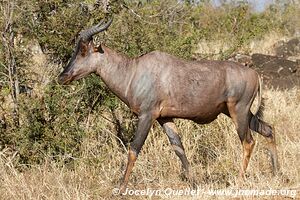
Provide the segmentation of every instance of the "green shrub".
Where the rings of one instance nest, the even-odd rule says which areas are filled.
[[[218,58],[225,59],[238,51],[252,40],[261,38],[268,33],[275,30],[293,34],[297,30],[290,21],[295,13],[300,13],[298,7],[288,6],[281,10],[274,6],[261,13],[252,13],[249,5],[243,4],[238,6],[230,5],[214,8],[208,4],[192,2],[180,3],[176,0],[128,1],[111,1],[108,13],[103,11],[101,6],[93,6],[94,1],[51,0],[47,1],[37,0],[28,0],[24,1],[16,1],[13,29],[17,37],[14,49],[20,84],[30,84],[33,88],[43,85],[31,78],[28,68],[32,63],[30,53],[26,49],[26,41],[35,40],[41,45],[43,52],[49,56],[49,62],[64,66],[70,57],[75,45],[76,38],[81,30],[95,24],[106,16],[114,15],[114,22],[107,32],[99,34],[94,38],[97,43],[101,42],[114,49],[131,57],[138,56],[154,50],[161,50],[186,59],[196,58],[200,59],[206,55],[194,55],[201,40],[211,41],[219,40],[229,42],[230,48],[224,52],[220,51]],[[70,86],[61,86],[56,83],[57,74],[48,74],[54,79],[42,87],[41,96],[36,96],[22,94],[18,96],[18,106],[20,117],[20,126],[14,125],[12,118],[12,110],[9,106],[1,107],[1,115],[5,116],[4,122],[0,126],[0,148],[3,149],[8,147],[18,152],[20,164],[38,164],[43,162],[45,155],[56,161],[62,159],[69,164],[83,153],[80,144],[86,137],[92,137],[86,127],[89,116],[96,113],[101,114],[104,109],[112,113],[124,106],[96,76],[91,76],[83,80],[75,82]],[[5,56],[6,50],[2,42],[0,48],[0,70],[1,78],[0,87],[1,103],[8,105],[6,97],[11,92],[11,87],[8,83]],[[125,144],[131,139],[134,129],[131,124],[118,119],[118,114],[110,119],[116,124],[113,133],[120,137],[124,137]],[[3,14],[0,16],[1,30],[5,35]],[[123,114],[130,118],[130,113],[127,109]],[[97,129],[96,125],[92,123],[92,128]]]

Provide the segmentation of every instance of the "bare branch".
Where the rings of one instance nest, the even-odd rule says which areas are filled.
[[[19,92],[19,86],[18,75],[16,65],[15,53],[14,48],[15,35],[13,29],[13,23],[14,25],[13,19],[14,15],[15,3],[14,1],[2,1],[1,4],[1,10],[3,15],[4,25],[4,29],[1,33],[2,44],[4,48],[4,58],[5,56],[4,64],[1,63],[5,68],[7,70],[7,74],[6,74],[2,72],[1,74],[6,76],[9,80],[9,84],[8,84],[11,90],[11,95],[13,103],[13,113],[15,124],[17,127],[19,124],[18,99],[17,99]]]

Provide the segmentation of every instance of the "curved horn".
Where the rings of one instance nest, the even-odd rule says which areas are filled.
[[[82,38],[84,40],[90,40],[92,36],[107,29],[111,24],[113,20],[113,18],[111,18],[104,24],[103,25],[104,19],[101,20],[97,25],[93,26],[90,28],[81,32],[80,34],[80,38]]]

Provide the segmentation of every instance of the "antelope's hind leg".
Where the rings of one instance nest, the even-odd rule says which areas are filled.
[[[281,175],[279,162],[278,159],[278,154],[276,142],[275,137],[275,132],[273,128],[273,132],[272,136],[266,138],[268,142],[268,149],[270,153],[272,167],[272,171],[274,176],[279,175]]]
[[[178,135],[178,131],[174,122],[173,119],[158,119],[158,121],[163,128],[166,133],[174,151],[181,161],[183,169],[183,173],[185,177],[188,181],[192,181],[191,174],[190,176],[189,164],[188,160],[186,156],[184,148],[182,144],[180,136]]]
[[[255,116],[251,113],[250,129],[257,132],[258,133],[265,137],[268,143],[268,149],[270,153],[272,167],[273,175],[279,175],[280,173],[280,168],[278,160],[278,155],[275,137],[275,132],[274,128],[267,123]]]
[[[245,178],[246,169],[247,169],[251,156],[252,153],[255,145],[255,142],[251,134],[251,132],[249,128],[248,129],[246,132],[245,137],[240,141],[242,141],[243,151],[243,155],[242,168],[240,174],[241,177],[244,178]]]
[[[251,132],[249,126],[250,113],[249,109],[245,106],[238,105],[234,103],[227,103],[228,110],[232,119],[234,123],[241,142],[242,143],[243,151],[243,156],[240,173],[240,177],[245,180],[245,173],[249,163],[251,156],[253,150],[255,145],[255,142],[251,134]]]

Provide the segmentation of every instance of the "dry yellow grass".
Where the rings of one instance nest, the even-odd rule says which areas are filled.
[[[176,124],[180,130],[188,158],[191,164],[191,170],[197,182],[199,188],[207,192],[211,189],[224,189],[231,190],[240,189],[275,190],[284,189],[297,190],[298,194],[292,193],[293,197],[300,198],[300,141],[299,136],[300,124],[298,120],[300,116],[300,90],[295,88],[287,91],[265,90],[263,95],[266,99],[265,120],[275,126],[278,145],[279,159],[283,176],[272,177],[270,161],[266,149],[266,144],[263,137],[254,132],[254,137],[257,143],[248,169],[247,180],[243,185],[237,184],[237,180],[241,157],[241,145],[231,120],[225,116],[221,116],[211,124],[201,126],[185,120],[177,120]],[[161,199],[165,198],[182,199],[179,195],[165,196],[140,196],[136,195],[116,196],[112,194],[114,188],[118,187],[127,161],[126,147],[122,146],[119,140],[111,131],[111,124],[106,121],[90,121],[95,124],[96,130],[86,130],[95,133],[95,137],[91,137],[82,143],[85,153],[80,158],[76,158],[74,169],[60,166],[56,163],[47,162],[42,165],[32,166],[30,170],[19,172],[13,164],[15,157],[7,155],[4,149],[0,154],[0,195],[2,199],[83,199]],[[165,189],[170,188],[176,190],[189,188],[189,184],[180,178],[181,166],[179,160],[171,148],[166,136],[158,124],[154,124],[136,164],[130,180],[129,188],[133,190],[156,189]],[[217,195],[213,196],[200,192],[198,196],[185,195],[183,199],[227,199],[234,196]],[[281,199],[286,196],[262,196],[261,199]],[[256,199],[260,196],[237,196],[242,199]]]
[[[244,54],[249,54],[258,53],[270,55],[276,55],[276,50],[275,52],[276,47],[280,46],[284,42],[286,42],[293,38],[292,36],[288,36],[278,32],[272,32],[263,36],[262,38],[253,40],[248,44],[244,46],[243,46],[239,49],[239,53]],[[213,59],[220,59],[221,52],[224,52],[223,53],[227,51],[231,48],[234,43],[233,41],[229,39],[226,40],[225,41],[223,37],[222,39],[209,41],[203,40],[202,41],[198,43],[198,47],[196,51],[195,50],[195,54],[206,55],[208,58]],[[299,58],[297,57],[293,59],[291,60],[295,60]]]

